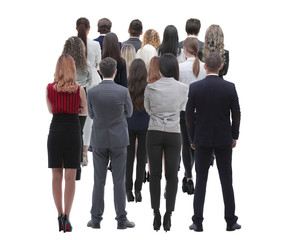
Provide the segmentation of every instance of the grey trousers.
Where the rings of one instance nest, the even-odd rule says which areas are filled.
[[[109,161],[111,159],[112,167],[112,173],[114,189],[114,202],[116,214],[116,221],[125,221],[126,219],[127,212],[125,211],[126,203],[125,178],[126,167],[127,147],[122,148],[93,148],[94,179],[94,183],[92,201],[91,215],[94,220],[99,222],[104,218],[102,218],[104,210],[104,191],[106,180],[107,169]]]

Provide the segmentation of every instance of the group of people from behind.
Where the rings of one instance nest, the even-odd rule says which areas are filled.
[[[217,25],[211,25],[206,31],[204,43],[197,39],[201,27],[199,19],[189,19],[186,23],[187,38],[182,42],[178,42],[178,33],[175,26],[170,25],[165,28],[162,43],[156,30],[150,29],[143,33],[142,22],[137,19],[131,22],[128,30],[130,37],[127,41],[120,43],[116,34],[111,31],[112,23],[107,17],[98,21],[99,38],[92,40],[87,37],[90,30],[90,24],[87,18],[79,18],[76,23],[77,37],[70,37],[66,42],[57,64],[54,82],[48,85],[46,97],[49,111],[53,114],[48,140],[48,162],[53,174],[52,186],[54,198],[58,213],[58,221],[59,231],[73,231],[69,218],[75,191],[75,179],[80,179],[80,164],[85,167],[88,163],[87,150],[90,146],[93,153],[94,175],[94,185],[92,198],[91,219],[86,226],[100,229],[104,211],[104,192],[107,170],[110,163],[113,177],[117,229],[133,228],[135,224],[127,219],[126,196],[128,201],[142,202],[141,192],[147,162],[149,174],[151,205],[154,212],[153,229],[158,231],[162,224],[165,231],[169,231],[171,227],[171,217],[175,208],[181,147],[185,176],[182,182],[182,191],[194,195],[194,215],[190,230],[203,231],[203,210],[208,170],[210,162],[209,158],[215,154],[223,191],[227,230],[232,231],[240,228],[235,215],[235,209],[231,169],[232,147],[235,147],[239,132],[240,111],[235,85],[222,79],[227,72],[229,64],[229,52],[224,49],[224,39],[222,29]],[[161,180],[163,170],[166,182],[165,192],[166,210],[162,220],[160,210]],[[196,184],[194,189],[192,170],[194,162],[196,166]],[[63,168],[65,179],[64,202],[62,198],[62,191]],[[133,172],[135,159],[137,160],[136,179],[133,183]],[[143,35],[143,42],[139,39]]]

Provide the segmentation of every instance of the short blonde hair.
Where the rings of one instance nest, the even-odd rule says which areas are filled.
[[[73,59],[70,55],[64,54],[59,57],[59,58],[56,65],[56,68],[54,76],[55,89],[60,92],[74,92],[78,89],[78,85],[76,81],[76,70],[75,63]]]

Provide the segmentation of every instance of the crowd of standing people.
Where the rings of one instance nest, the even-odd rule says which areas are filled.
[[[86,226],[100,229],[104,211],[104,192],[107,170],[111,169],[114,188],[114,202],[118,229],[135,228],[135,223],[127,219],[126,202],[140,202],[144,199],[141,193],[143,182],[149,181],[151,207],[154,213],[153,229],[158,231],[162,224],[165,231],[171,230],[171,217],[175,207],[178,184],[178,172],[181,160],[184,166],[185,172],[182,182],[182,191],[190,195],[194,194],[194,213],[190,230],[203,231],[203,212],[208,172],[209,166],[216,160],[222,187],[225,209],[226,231],[233,231],[241,228],[237,221],[232,180],[232,150],[235,146],[239,136],[240,112],[238,97],[234,84],[223,79],[227,73],[229,65],[229,51],[224,49],[224,36],[220,25],[210,25],[206,31],[204,42],[198,40],[201,24],[199,20],[192,18],[187,20],[185,28],[188,37],[179,43],[178,32],[174,25],[165,26],[162,41],[156,29],[149,29],[144,32],[142,22],[136,18],[130,23],[128,31],[130,38],[123,42],[119,42],[117,35],[111,31],[112,23],[108,18],[98,20],[99,37],[92,40],[88,37],[90,26],[89,19],[79,18],[76,22],[77,36],[69,37],[64,44],[62,54],[57,61],[54,81],[47,86],[46,96],[49,112],[53,114],[48,139],[48,167],[52,169],[52,183],[53,195],[58,214],[58,231],[71,232],[70,213],[75,193],[75,181],[80,180],[81,167],[88,164],[88,150],[93,152],[94,184],[92,196],[91,219]],[[166,211],[162,217],[160,211],[161,189],[161,180],[163,171],[165,178],[164,197],[166,201]],[[192,171],[195,162],[196,180],[195,186]],[[134,161],[136,160],[136,178],[133,182]],[[65,181],[64,192],[62,188],[63,177]]]

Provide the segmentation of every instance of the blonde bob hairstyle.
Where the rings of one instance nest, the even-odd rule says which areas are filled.
[[[59,92],[67,92],[71,93],[72,92],[76,92],[78,89],[78,85],[76,82],[76,70],[75,63],[73,59],[70,55],[64,54],[59,57],[59,58],[56,65],[56,68],[54,76],[55,89]]]

